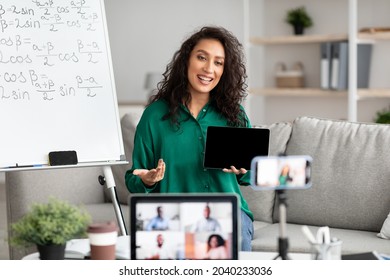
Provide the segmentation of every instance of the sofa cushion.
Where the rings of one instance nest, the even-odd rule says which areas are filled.
[[[135,112],[131,112],[124,115],[121,119],[121,123],[122,135],[125,153],[126,159],[128,162],[128,164],[116,165],[112,166],[112,170],[116,186],[116,189],[119,203],[124,204],[128,204],[129,191],[128,190],[125,183],[125,175],[126,171],[132,167],[132,155],[134,144],[134,138],[136,127],[142,114]],[[106,189],[105,193],[108,201],[111,201],[111,197]]]
[[[271,223],[272,219],[273,210],[275,195],[274,191],[256,191],[249,187],[241,187],[241,191],[254,215],[254,220],[259,221]],[[270,128],[270,148],[269,155],[277,155],[284,152],[286,145],[291,133],[291,124],[282,122],[280,123],[276,123],[269,126],[257,126],[263,128]]]
[[[269,155],[278,155],[285,152],[286,146],[291,134],[292,128],[292,124],[287,122],[278,122],[280,123],[276,123],[269,125],[259,125],[254,127],[262,128],[266,128],[270,129],[270,138]]]
[[[294,122],[291,136],[286,149],[287,155],[309,155],[313,157],[312,170],[312,180],[313,184],[311,189],[288,191],[288,199],[287,222],[292,223],[335,227],[340,228],[372,231],[379,232],[385,219],[389,212],[390,195],[390,150],[388,146],[390,142],[390,125],[367,123],[358,123],[308,117],[299,117]],[[277,221],[279,211],[275,211],[275,218]]]
[[[8,221],[14,222],[27,212],[32,203],[46,202],[50,196],[77,204],[102,203],[104,202],[103,186],[98,183],[98,177],[103,174],[101,167],[83,167],[81,168],[68,168],[7,172],[6,175],[6,186],[7,202],[9,206]]]
[[[87,204],[82,206],[91,214],[92,222],[97,223],[103,223],[108,221],[112,221],[116,223],[118,223],[118,219],[117,221],[116,216],[115,210],[112,204],[110,203],[101,203],[97,204]],[[125,226],[128,233],[130,232],[130,210],[128,205],[120,205],[121,210],[123,217]]]
[[[380,253],[387,254],[390,252],[390,241],[378,238],[374,232],[370,231],[348,230],[349,229],[330,228],[330,235],[342,241],[341,250],[342,248],[342,254],[352,254],[365,252],[376,251]],[[280,225],[277,223],[266,227],[262,227],[255,230],[254,239],[252,242],[252,251],[278,252],[278,239],[280,236]],[[287,224],[285,233],[288,239],[288,251],[291,253],[306,253],[310,252],[310,244],[302,232],[302,225],[296,224]],[[313,226],[309,226],[310,232],[315,233],[318,231],[319,227]]]
[[[378,233],[378,237],[385,239],[390,239],[390,212],[382,227],[380,233]]]

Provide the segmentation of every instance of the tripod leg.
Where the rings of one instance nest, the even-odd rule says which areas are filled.
[[[288,249],[288,239],[286,238],[279,238],[278,242],[279,244],[279,250],[280,256],[282,260],[286,260],[289,259],[287,255]]]
[[[117,195],[115,185],[114,179],[112,171],[111,166],[104,166],[103,169],[104,174],[107,188],[110,190],[111,199],[113,204],[115,213],[117,218],[118,224],[119,227],[122,235],[127,235],[127,232],[122,212],[119,204]]]

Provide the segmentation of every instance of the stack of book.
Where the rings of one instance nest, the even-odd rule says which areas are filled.
[[[325,89],[340,90],[344,90],[348,89],[348,70],[349,66],[348,57],[349,42],[345,41],[340,41],[338,42],[327,42],[321,43],[321,88]],[[357,88],[369,88],[369,78],[372,49],[372,44],[368,44],[359,43],[357,47]]]

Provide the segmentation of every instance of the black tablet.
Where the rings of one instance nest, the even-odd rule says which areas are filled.
[[[217,169],[229,168],[233,166],[237,168],[244,168],[250,171],[252,159],[257,156],[267,156],[269,153],[270,130],[266,128],[245,128],[231,127],[209,126],[207,130],[204,160],[204,168]]]
[[[130,239],[131,260],[138,260],[157,259],[192,260],[225,259],[238,260],[239,242],[239,227],[240,221],[238,196],[231,194],[150,194],[146,195],[134,194],[129,197],[131,230]]]

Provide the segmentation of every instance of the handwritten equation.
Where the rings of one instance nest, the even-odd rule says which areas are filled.
[[[2,0],[0,4],[0,105],[18,102],[47,102],[64,99],[74,98],[76,103],[78,98],[88,98],[92,100],[100,95],[112,91],[112,78],[109,57],[107,53],[107,40],[105,36],[105,24],[101,14],[99,0],[77,0],[73,1],[57,0],[17,0]]]

